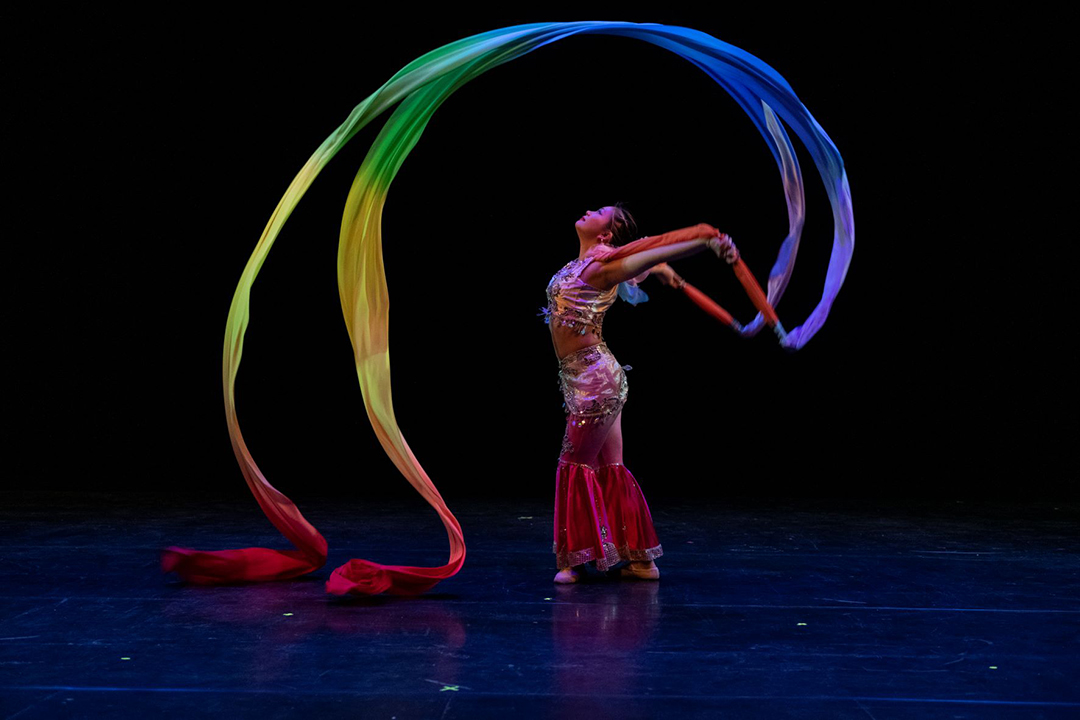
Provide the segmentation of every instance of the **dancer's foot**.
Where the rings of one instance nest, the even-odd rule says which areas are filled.
[[[559,571],[554,578],[554,583],[564,584],[577,583],[581,576],[580,572],[570,567],[568,567],[559,570]]]
[[[620,577],[647,580],[658,580],[660,576],[659,570],[656,566],[654,561],[643,562],[633,561],[626,567],[624,567],[619,571]]]

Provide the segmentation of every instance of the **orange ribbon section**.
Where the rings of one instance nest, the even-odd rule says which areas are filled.
[[[652,248],[720,234],[715,228],[704,223],[655,236],[646,237],[629,243],[611,251],[597,250],[597,259],[606,263]],[[781,340],[786,334],[774,309],[768,301],[767,296],[741,257],[732,266],[737,277],[757,310],[762,313],[768,325],[772,327]],[[684,293],[704,310],[725,324],[739,330],[743,327],[725,310],[692,285],[684,284],[683,289]]]
[[[736,328],[740,326],[734,319],[732,315],[701,291],[689,283],[685,283],[681,288],[684,293],[695,303],[706,312],[721,322],[730,327]]]

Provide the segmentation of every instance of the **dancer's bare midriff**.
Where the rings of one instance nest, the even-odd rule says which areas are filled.
[[[584,335],[580,334],[579,330],[571,326],[565,326],[552,322],[550,326],[556,357],[561,359],[572,353],[593,345],[599,344],[602,340],[589,329]]]

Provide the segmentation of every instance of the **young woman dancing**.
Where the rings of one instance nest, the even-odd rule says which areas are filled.
[[[620,204],[587,212],[576,224],[580,253],[554,275],[547,288],[548,306],[541,311],[550,329],[559,368],[559,382],[568,419],[557,466],[553,548],[559,570],[555,583],[576,583],[582,575],[578,568],[591,561],[602,572],[621,562],[629,563],[619,571],[622,577],[656,580],[660,576],[654,560],[662,554],[647,503],[635,478],[624,465],[621,416],[628,388],[624,370],[602,340],[602,320],[618,294],[621,282],[628,294],[651,273],[668,286],[681,287],[684,282],[665,262],[690,256],[708,248],[732,264],[739,256],[731,238],[706,223],[661,235],[668,242],[609,262],[602,262],[615,248],[635,239],[636,223]]]

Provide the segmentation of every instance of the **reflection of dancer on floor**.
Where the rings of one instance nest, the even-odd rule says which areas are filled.
[[[627,397],[626,365],[620,367],[601,336],[603,316],[621,293],[632,303],[637,284],[653,273],[667,286],[681,287],[683,281],[665,262],[687,257],[708,248],[732,264],[738,256],[731,238],[705,223],[667,234],[681,240],[644,250],[608,263],[594,262],[635,238],[636,226],[630,214],[618,204],[589,212],[575,223],[580,245],[579,256],[556,273],[547,287],[548,305],[543,311],[560,364],[559,379],[568,418],[557,469],[553,552],[560,572],[555,577],[556,583],[576,583],[581,573],[573,568],[593,561],[601,572],[622,561],[629,564],[620,571],[623,577],[659,579],[654,559],[663,555],[643,493],[624,463],[620,414]]]

